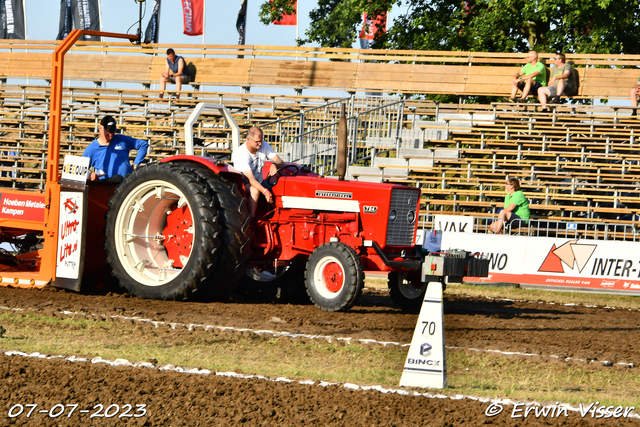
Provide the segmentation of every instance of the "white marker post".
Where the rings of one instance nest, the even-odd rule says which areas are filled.
[[[445,343],[442,295],[442,284],[438,282],[432,282],[428,285],[405,364],[400,382],[400,386],[436,388],[443,388],[447,387],[446,372]]]

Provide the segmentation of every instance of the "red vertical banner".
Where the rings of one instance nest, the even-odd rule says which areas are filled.
[[[184,29],[183,33],[186,35],[195,36],[203,34],[203,12],[204,0],[182,0],[184,24]]]
[[[362,39],[373,40],[375,35],[379,27],[384,33],[386,30],[387,11],[385,12],[374,19],[369,18],[366,12],[363,12],[363,26],[359,38]]]
[[[283,14],[281,20],[277,21],[273,21],[273,24],[278,25],[297,25],[297,0],[294,3],[294,13],[290,14]],[[273,0],[269,1],[273,2]]]

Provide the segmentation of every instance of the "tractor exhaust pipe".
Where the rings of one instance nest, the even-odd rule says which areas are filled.
[[[337,173],[339,181],[343,181],[345,179],[347,164],[347,133],[348,133],[346,116],[345,109],[345,105],[343,102],[341,105],[341,113],[338,125],[337,144]]]

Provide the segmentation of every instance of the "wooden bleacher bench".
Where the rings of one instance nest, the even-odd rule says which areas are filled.
[[[213,85],[218,86],[254,87],[271,86],[300,90],[310,88],[335,89],[351,92],[376,91],[380,92],[450,94],[465,96],[507,96],[510,92],[512,77],[516,70],[522,67],[525,54],[515,54],[475,52],[392,51],[348,49],[298,48],[255,46],[177,45],[172,47],[197,67],[195,86]],[[82,42],[73,47],[66,57],[65,77],[74,80],[138,83],[146,86],[158,82],[166,63],[165,52],[168,45],[135,46],[119,42]],[[593,55],[569,54],[567,60],[573,62],[579,73],[579,91],[575,98],[628,97],[628,91],[635,83],[639,74],[633,69],[621,69],[619,65],[637,65],[636,61],[621,55],[607,55],[597,58]],[[0,41],[0,79],[19,78],[50,79],[51,53],[58,42],[46,41]],[[539,57],[544,58],[550,54],[541,53]]]

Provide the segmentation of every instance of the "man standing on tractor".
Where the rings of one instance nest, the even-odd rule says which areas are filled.
[[[268,159],[273,162],[270,168],[270,175],[273,175],[280,168],[284,166],[284,162],[280,159],[272,148],[263,138],[263,131],[257,127],[251,127],[248,132],[246,143],[233,152],[232,158],[235,168],[243,174],[243,180],[247,194],[249,194],[249,206],[252,217],[255,217],[256,207],[261,194],[263,195],[268,203],[273,203],[273,196],[270,190],[271,186],[263,177],[263,167]]]
[[[116,124],[115,120],[112,116],[108,115],[101,120],[99,128],[99,136],[87,147],[83,153],[83,157],[90,157],[90,166],[94,171],[89,174],[89,181],[101,180],[111,182],[121,182],[124,176],[130,173],[145,159],[149,145],[147,141],[134,138],[120,134],[116,134]],[[137,155],[132,169],[129,158],[129,152],[134,149],[137,150]]]

